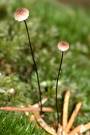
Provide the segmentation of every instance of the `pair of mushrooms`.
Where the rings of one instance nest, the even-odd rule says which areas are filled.
[[[36,73],[37,77],[38,86],[39,94],[40,106],[40,110],[42,114],[42,101],[41,103],[42,98],[42,94],[40,86],[39,77],[37,67],[35,60],[33,51],[31,43],[30,38],[28,27],[26,21],[26,20],[29,16],[29,10],[25,8],[19,8],[21,9],[17,9],[14,16],[15,20],[20,21],[18,22],[24,21],[26,27],[27,35],[28,35],[29,45],[32,57],[35,68]],[[59,69],[57,78],[56,83],[56,104],[57,116],[57,120],[59,123],[59,114],[57,102],[57,96],[58,82],[61,71],[61,69],[63,58],[63,53],[69,49],[69,44],[67,42],[61,41],[63,42],[59,42],[58,45],[58,49],[62,52],[62,56],[61,57]]]

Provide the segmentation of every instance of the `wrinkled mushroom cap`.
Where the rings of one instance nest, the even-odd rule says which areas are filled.
[[[27,19],[29,15],[29,10],[25,8],[21,8],[17,9],[14,15],[15,20],[19,21],[23,21]]]
[[[66,41],[62,41],[58,43],[58,49],[63,52],[67,51],[69,48],[69,43],[65,42]]]

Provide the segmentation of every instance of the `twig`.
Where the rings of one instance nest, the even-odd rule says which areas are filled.
[[[65,129],[67,124],[68,118],[68,106],[69,102],[70,92],[68,90],[65,95],[64,103],[63,108],[63,119],[62,126],[63,124],[63,129]]]
[[[63,130],[61,125],[59,124],[58,126],[57,135],[61,135],[62,134],[62,130]]]
[[[69,134],[70,135],[75,135],[77,133],[83,133],[90,129],[90,123],[88,123],[84,125],[80,125],[73,129]]]
[[[22,112],[39,112],[40,110],[40,108],[38,107],[31,107],[33,106],[29,107],[21,107],[23,108],[17,107],[12,107],[9,106],[5,107],[0,107],[0,110],[9,111]],[[48,107],[43,107],[42,110],[44,112],[52,112],[54,110],[52,108]]]
[[[65,132],[69,132],[69,131],[71,128],[76,117],[77,116],[82,104],[81,103],[80,101],[76,106],[76,107],[71,116],[69,121],[65,130],[67,131]]]
[[[37,122],[40,126],[40,127],[46,131],[48,133],[52,135],[57,135],[56,131],[51,127],[43,120],[39,114],[40,113],[34,113],[35,118]]]
[[[20,107],[12,107],[9,106],[5,107],[0,107],[0,110],[9,111],[22,112],[33,112],[37,111],[38,108],[31,107],[27,108],[29,107],[18,108]]]

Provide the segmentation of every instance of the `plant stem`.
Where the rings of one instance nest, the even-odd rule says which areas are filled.
[[[40,107],[40,111],[42,114],[42,104],[41,100],[42,98],[42,94],[40,86],[39,77],[37,67],[35,60],[33,51],[30,38],[28,27],[26,21],[24,21],[27,33],[29,44],[29,46],[31,53],[34,65],[36,73],[38,85],[39,93]]]
[[[59,77],[61,73],[61,70],[63,58],[63,51],[62,53],[60,62],[58,74],[56,82],[56,106],[57,116],[57,122],[59,123],[60,118],[59,117],[58,102],[58,98],[57,97],[58,96],[57,93],[58,95],[57,91],[58,87],[58,83]]]

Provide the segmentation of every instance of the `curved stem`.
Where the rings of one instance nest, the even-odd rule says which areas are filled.
[[[57,121],[59,124],[59,116],[58,103],[57,104],[58,101],[58,97],[57,99],[58,94],[57,96],[58,83],[59,77],[61,73],[61,69],[63,58],[63,51],[62,53],[60,62],[58,74],[56,82],[56,105],[57,117]]]
[[[27,33],[29,43],[29,47],[31,52],[32,57],[35,68],[37,79],[38,85],[39,93],[40,107],[40,112],[42,112],[42,101],[41,103],[42,96],[41,98],[42,94],[40,86],[39,77],[37,67],[35,60],[33,51],[30,38],[28,27],[26,21],[24,21]]]

